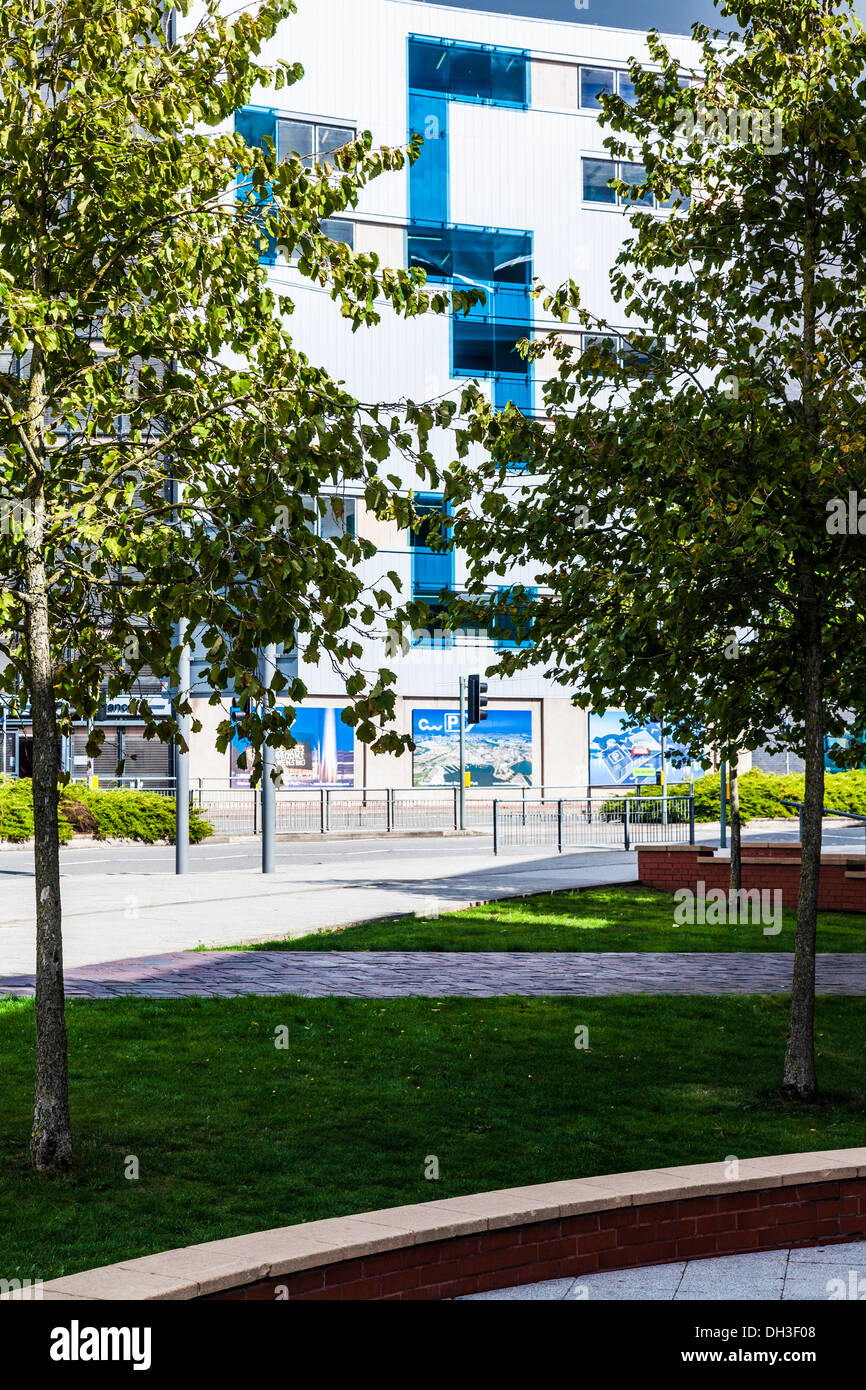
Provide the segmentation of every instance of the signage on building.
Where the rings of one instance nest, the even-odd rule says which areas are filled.
[[[342,708],[328,707],[305,707],[297,710],[290,730],[297,743],[291,748],[274,749],[275,763],[282,773],[280,785],[284,787],[354,786],[354,733],[351,727],[342,722]],[[237,787],[249,786],[250,768],[238,765],[251,744],[236,733],[230,747],[230,769],[231,785]]]
[[[622,711],[608,711],[603,715],[589,714],[589,780],[592,786],[612,786],[657,783],[661,768],[661,724],[657,720],[624,727],[625,716]],[[666,781],[673,782],[687,780],[689,770],[676,755],[684,753],[681,746],[666,738]]]
[[[532,785],[532,712],[528,710],[489,710],[484,724],[467,726],[465,737],[465,758],[471,786],[492,787],[518,787]],[[412,735],[415,746],[413,758],[413,786],[447,786],[459,784],[459,711],[455,709],[415,709],[412,720]]]
[[[171,714],[171,700],[166,694],[129,695],[124,693],[103,702],[100,710],[99,721],[117,721],[141,723],[144,717],[142,713],[134,714],[130,708],[133,701],[146,701],[150,707],[152,715],[157,718],[165,717]]]

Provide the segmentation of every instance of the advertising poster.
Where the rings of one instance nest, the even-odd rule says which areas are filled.
[[[354,730],[341,721],[342,709],[330,707],[310,707],[297,710],[292,727],[292,735],[297,741],[294,747],[275,749],[275,762],[282,772],[281,786],[285,787],[354,786]],[[236,736],[231,742],[231,786],[238,787],[249,786],[250,772],[238,766],[238,758],[250,744]]]
[[[467,726],[465,738],[466,767],[471,777],[470,785],[482,787],[518,787],[531,785],[532,765],[532,711],[489,710],[487,720],[478,725]],[[413,711],[412,736],[416,746],[413,758],[413,786],[459,786],[459,710],[417,709]]]
[[[625,716],[622,711],[609,710],[603,715],[589,714],[589,781],[594,786],[631,786],[643,783],[656,783],[661,766],[661,722],[651,721],[623,728]],[[681,747],[666,737],[666,778],[669,783],[688,779],[688,765],[674,765],[671,755],[681,751]]]

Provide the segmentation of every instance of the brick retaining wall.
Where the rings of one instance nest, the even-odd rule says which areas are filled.
[[[43,1299],[79,1303],[83,1300],[332,1300],[439,1299],[548,1279],[710,1256],[850,1241],[866,1237],[866,1147],[744,1158],[733,1172],[726,1161],[571,1179],[478,1193],[312,1221],[142,1256],[50,1280],[42,1288]]]
[[[698,882],[704,882],[707,891],[718,888],[728,892],[730,875],[730,858],[717,858],[715,849],[708,846],[652,845],[638,847],[638,880],[642,885],[672,892],[685,887],[696,891]],[[799,889],[801,847],[799,843],[748,842],[743,845],[741,883],[743,890],[756,889],[781,890],[784,908],[796,908]],[[822,853],[819,886],[819,911],[866,912],[866,856],[862,855]]]
[[[826,1182],[621,1208],[444,1240],[346,1261],[205,1296],[207,1300],[301,1301],[442,1299],[538,1281],[718,1255],[850,1241],[866,1236],[866,1179]]]

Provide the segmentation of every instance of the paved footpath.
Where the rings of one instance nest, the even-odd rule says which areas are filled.
[[[479,903],[519,895],[636,881],[636,855],[617,851],[554,854],[526,851],[511,860],[498,859],[474,841],[404,841],[390,843],[332,842],[322,863],[314,857],[322,851],[311,845],[302,858],[266,876],[247,868],[234,873],[227,863],[221,868],[177,878],[171,873],[104,872],[99,854],[73,849],[65,851],[61,862],[78,866],[62,883],[65,966],[88,967],[121,958],[189,951],[197,946],[228,947],[272,940],[394,915],[454,911]],[[0,978],[22,975],[35,969],[35,920],[32,850],[0,854]],[[214,846],[220,864],[232,858],[233,846]],[[166,850],[141,847],[142,861],[165,856]]]
[[[751,953],[601,953],[333,951],[327,952],[178,952],[72,968],[65,975],[69,997],[102,998],[123,995],[154,997],[269,995],[291,994],[308,997],[335,995],[366,998],[525,995],[608,996],[626,994],[720,995],[787,992],[791,986],[792,956],[785,954]],[[818,956],[817,987],[820,994],[866,996],[866,955],[837,953]],[[34,993],[33,975],[0,977],[0,993],[24,996]]]
[[[866,1241],[845,1244],[733,1255],[570,1277],[464,1296],[460,1301],[491,1300],[575,1301],[644,1300],[667,1301],[714,1301],[718,1300],[767,1301],[863,1299],[861,1280],[866,1272]],[[707,1340],[707,1347],[730,1349],[730,1345]]]

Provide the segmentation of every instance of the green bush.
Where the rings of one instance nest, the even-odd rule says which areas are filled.
[[[174,840],[175,799],[154,793],[131,790],[95,790],[76,784],[59,789],[59,830],[61,842],[72,838],[75,828],[92,831],[100,838],[132,839],[149,843]],[[30,779],[0,779],[0,840],[19,842],[31,839],[34,833],[32,786]],[[213,832],[212,824],[203,819],[197,808],[190,807],[189,841],[197,844]]]
[[[754,769],[739,776],[741,819],[746,822],[752,819],[795,818],[798,814],[797,809],[780,805],[780,799],[803,801],[805,782],[804,774],[770,774]],[[866,769],[825,774],[824,805],[829,808],[866,815]],[[696,820],[700,822],[718,821],[720,813],[720,781],[718,773],[709,773],[694,782]],[[669,784],[668,791],[671,796],[689,794],[689,782]],[[655,785],[639,789],[642,796],[661,796],[661,788]]]

